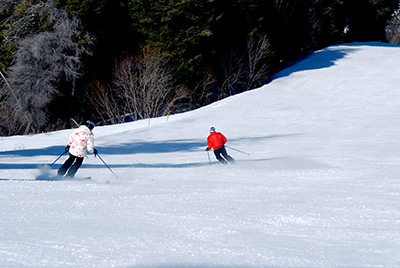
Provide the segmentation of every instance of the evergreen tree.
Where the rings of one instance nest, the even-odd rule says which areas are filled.
[[[149,44],[154,47],[161,45],[172,56],[172,63],[175,69],[175,78],[179,81],[184,82],[188,82],[199,69],[204,58],[204,52],[207,48],[207,43],[214,34],[210,29],[210,25],[214,18],[213,14],[210,12],[211,6],[211,2],[200,0],[158,0],[154,1],[138,0],[129,0],[129,10],[132,21],[132,27],[138,31],[142,36],[143,46]]]

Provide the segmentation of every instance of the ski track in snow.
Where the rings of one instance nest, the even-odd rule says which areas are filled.
[[[91,176],[93,180],[56,180],[55,173],[67,156],[62,157],[52,168],[45,168],[62,153],[71,130],[28,136],[0,137],[0,267],[119,267],[123,268],[142,267],[170,268],[175,267],[203,268],[252,267],[350,267],[400,267],[400,185],[398,179],[400,172],[399,142],[400,118],[400,47],[379,43],[356,43],[329,47],[316,52],[297,64],[277,74],[272,82],[264,87],[231,97],[197,110],[165,118],[146,120],[120,125],[94,128],[95,147],[118,177],[114,176],[100,161],[91,154],[77,174],[78,179]],[[210,151],[210,164],[205,147],[211,125],[228,137],[228,145],[251,154],[247,155],[228,148],[228,153],[238,161],[236,165],[220,166]]]

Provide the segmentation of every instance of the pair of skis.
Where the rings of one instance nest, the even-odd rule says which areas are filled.
[[[96,157],[97,156],[110,171],[113,175],[117,177],[115,173],[112,170],[102,158],[98,153],[94,156]],[[50,167],[54,165],[66,152],[67,154],[67,151],[64,151],[60,156],[59,155],[50,166]],[[91,177],[87,177],[86,179],[91,179]]]
[[[240,150],[234,148],[226,145],[224,146],[226,147],[241,153],[243,154],[250,155],[250,154]],[[208,159],[210,164],[211,164],[211,160],[210,158],[209,151],[207,151]]]

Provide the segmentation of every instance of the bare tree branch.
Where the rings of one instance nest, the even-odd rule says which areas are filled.
[[[48,105],[59,93],[59,81],[64,80],[74,83],[75,79],[79,77],[81,64],[79,57],[84,53],[88,52],[88,45],[92,42],[91,38],[84,34],[80,20],[64,11],[57,8],[55,2],[49,1],[40,1],[35,4],[20,7],[18,12],[8,20],[8,28],[4,31],[5,41],[8,45],[18,47],[13,56],[14,60],[13,65],[8,69],[7,73],[13,99],[8,101],[9,105],[14,101],[19,104],[14,115],[19,124],[25,125],[25,134],[43,130],[48,120]],[[74,95],[74,87],[72,87],[70,95]]]
[[[145,47],[136,57],[130,56],[125,56],[116,63],[112,85],[112,91],[109,87],[97,85],[97,92],[94,93],[95,98],[93,98],[95,107],[99,107],[98,112],[103,121],[112,122],[110,123],[124,121],[126,116],[135,120],[155,117],[169,114],[179,108],[179,104],[181,100],[188,97],[188,89],[181,87],[175,88],[172,83],[172,77],[170,71],[167,67],[167,62],[168,56],[158,48]]]
[[[242,78],[244,73],[243,71],[245,67],[243,62],[243,58],[236,53],[233,50],[223,58],[222,68],[223,74],[223,80],[221,88],[219,90],[219,94],[218,98],[221,99],[236,94],[236,90],[243,80]]]
[[[400,44],[400,6],[392,15],[391,19],[386,27],[386,38],[389,43],[396,44]]]
[[[269,38],[265,35],[261,36],[257,41],[252,34],[251,35],[247,43],[247,60],[248,60],[246,73],[247,79],[247,90],[258,86],[258,82],[262,81],[265,77],[268,69],[266,64],[262,64],[262,60],[265,56],[269,49]]]

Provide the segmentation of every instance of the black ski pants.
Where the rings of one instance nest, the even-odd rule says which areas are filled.
[[[228,161],[231,163],[235,163],[235,160],[230,156],[228,154],[226,150],[224,144],[223,146],[215,150],[214,151],[215,157],[216,155],[217,160],[223,164],[227,164],[227,160]]]
[[[58,172],[58,176],[64,176],[68,169],[68,172],[66,176],[70,177],[74,177],[78,169],[79,169],[83,162],[84,157],[77,157],[71,154],[69,154],[69,157],[65,162],[59,169]]]

